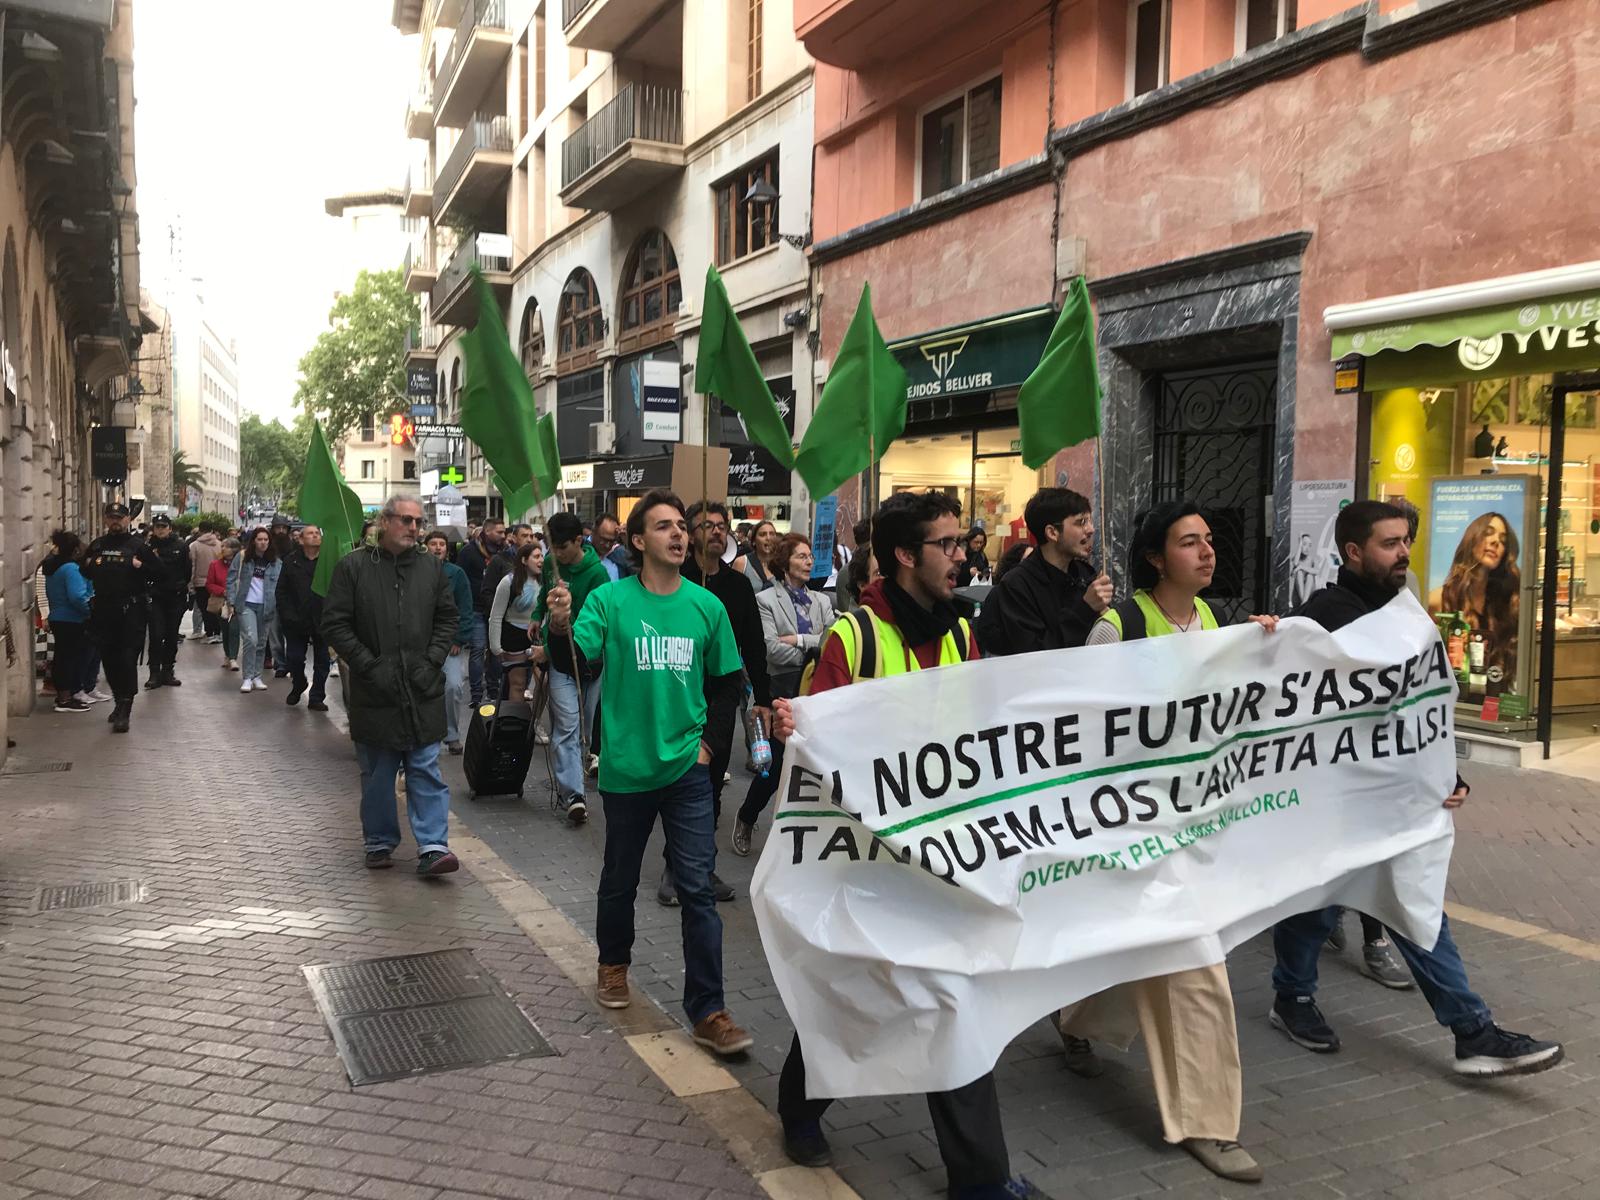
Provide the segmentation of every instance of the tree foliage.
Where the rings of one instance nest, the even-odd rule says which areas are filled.
[[[302,411],[296,418],[292,429],[275,420],[264,420],[255,414],[247,412],[239,426],[239,478],[241,499],[260,498],[280,510],[297,495],[304,473],[312,419]]]
[[[187,506],[187,491],[191,487],[203,493],[206,485],[205,472],[200,465],[189,462],[185,450],[175,449],[172,455],[172,503],[181,511]]]
[[[295,401],[306,413],[321,419],[330,443],[358,425],[367,412],[381,416],[409,409],[405,396],[404,339],[408,330],[416,326],[420,317],[418,300],[404,290],[401,270],[359,273],[351,290],[339,296],[329,313],[330,328],[322,333],[299,363],[301,378]]]

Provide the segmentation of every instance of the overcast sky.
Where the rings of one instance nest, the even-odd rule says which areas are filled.
[[[410,156],[402,119],[416,74],[417,38],[403,38],[389,23],[391,0],[283,0],[265,5],[233,0],[143,0],[135,6],[136,143],[142,284],[159,298],[164,279],[199,276],[213,327],[238,341],[242,407],[262,414],[292,420],[298,361],[324,327],[335,292],[348,287],[337,246],[342,224],[324,212],[324,199],[339,193],[401,184]],[[168,226],[180,229],[181,275],[176,275]]]

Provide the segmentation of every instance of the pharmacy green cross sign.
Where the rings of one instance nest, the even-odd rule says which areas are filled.
[[[456,465],[451,465],[440,471],[439,480],[442,484],[457,485],[465,481],[465,476]]]

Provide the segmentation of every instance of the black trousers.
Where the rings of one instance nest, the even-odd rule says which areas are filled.
[[[90,632],[99,650],[103,671],[116,701],[131,704],[138,692],[137,664],[143,646],[146,629],[146,613],[143,605],[133,605],[120,612],[105,612],[92,621]]]
[[[86,642],[84,623],[51,620],[50,627],[53,640],[52,678],[57,700],[69,699],[82,689],[86,662]]]
[[[325,688],[331,662],[328,645],[320,632],[286,632],[286,658],[284,664],[290,670],[295,688],[302,690],[307,688],[305,665],[307,650],[311,649],[313,670],[309,693],[309,701],[314,704],[325,700]]]
[[[961,1188],[998,1185],[1010,1179],[1010,1169],[994,1075],[990,1072],[962,1087],[946,1092],[928,1093],[926,1097],[952,1196]],[[833,1100],[806,1098],[805,1069],[798,1035],[794,1037],[780,1077],[778,1103],[779,1115],[786,1129],[819,1121]]]
[[[174,667],[183,615],[189,611],[189,598],[187,593],[173,593],[166,595],[152,597],[149,607],[148,638],[148,663],[151,674],[158,677],[170,673]]]

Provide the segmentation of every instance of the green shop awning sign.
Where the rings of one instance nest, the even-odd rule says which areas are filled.
[[[1038,365],[1057,316],[1054,308],[1042,307],[997,316],[984,321],[933,331],[887,344],[908,375],[907,401],[976,393],[1019,387]]]
[[[1354,353],[1366,358],[1364,388],[1373,391],[1466,378],[1495,378],[1578,368],[1600,364],[1600,293],[1571,293],[1542,301],[1527,301],[1382,326],[1358,327],[1333,333],[1332,356],[1336,361]]]

